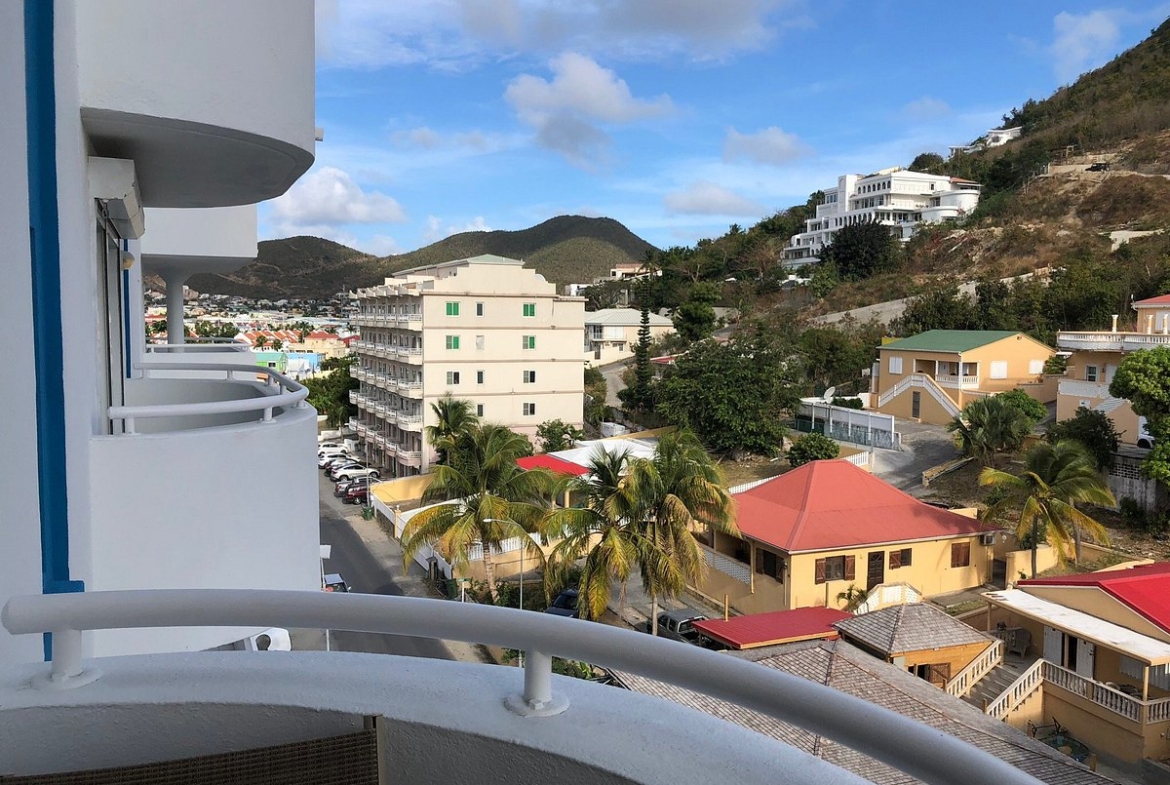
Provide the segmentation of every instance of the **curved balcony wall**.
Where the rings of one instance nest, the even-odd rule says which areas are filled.
[[[252,588],[319,589],[318,483],[315,458],[316,411],[308,405],[275,409],[271,421],[261,422],[262,412],[253,411],[197,417],[136,418],[134,434],[92,437],[90,448],[90,526],[76,552],[89,555],[88,564],[77,565],[88,590],[167,588]],[[259,628],[195,628],[97,631],[91,638],[93,656],[212,648],[260,632]],[[127,383],[140,405],[252,400],[267,390],[257,383],[172,379],[144,379]]]
[[[77,56],[82,119],[96,155],[135,160],[143,205],[150,207],[215,207],[250,204],[281,195],[312,163],[314,156],[314,8],[312,0],[167,0],[107,0],[76,3]]]

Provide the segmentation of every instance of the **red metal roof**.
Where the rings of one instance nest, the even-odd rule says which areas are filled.
[[[984,522],[923,503],[844,460],[824,460],[809,463],[759,486],[734,495],[738,505],[737,525],[744,535],[790,553],[836,549],[871,544],[957,537],[991,530]]]
[[[1133,307],[1148,306],[1170,305],[1170,294],[1161,295],[1137,301],[1133,303]]]
[[[705,635],[735,649],[745,649],[796,641],[822,638],[835,639],[839,636],[833,624],[851,616],[849,612],[823,607],[811,607],[734,617],[727,620],[707,620],[694,622],[693,626]]]
[[[584,466],[546,454],[542,454],[522,458],[517,460],[517,465],[526,470],[541,467],[556,473],[574,476],[582,476],[588,474],[590,470]]]
[[[1095,587],[1116,599],[1159,627],[1170,633],[1170,563],[1162,562],[1127,569],[1024,580],[1019,581],[1017,585]]]

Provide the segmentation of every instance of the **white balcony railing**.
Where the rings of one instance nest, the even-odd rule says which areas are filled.
[[[166,363],[142,362],[137,365],[147,379],[159,372],[172,381],[189,381],[193,384],[199,384],[201,379],[177,380],[172,377],[174,373],[197,374],[208,379],[212,378],[260,389],[260,395],[217,401],[137,405],[133,406],[111,406],[108,410],[109,420],[123,422],[123,434],[135,435],[137,420],[144,419],[206,417],[220,415],[240,415],[252,412],[261,412],[261,422],[272,422],[275,408],[303,407],[310,391],[302,385],[269,368],[259,366],[222,363]],[[258,384],[257,376],[265,377],[264,385]]]
[[[1041,688],[1044,678],[1044,660],[1038,660],[1018,677],[1012,683],[1000,696],[985,707],[984,712],[995,719],[1004,719],[1018,705],[1037,690]]]
[[[315,592],[234,590],[173,590],[100,592],[12,597],[3,609],[3,625],[11,634],[53,634],[53,657],[37,685],[58,690],[89,684],[102,677],[82,660],[83,631],[99,629],[133,629],[181,626],[229,626],[328,629],[461,640],[520,649],[525,653],[523,691],[508,697],[505,706],[535,723],[573,711],[566,692],[555,692],[551,669],[553,655],[635,673],[728,701],[832,739],[928,783],[959,785],[1040,785],[1039,781],[1012,765],[955,737],[858,698],[791,674],[683,644],[609,626],[512,609],[409,597]]]
[[[704,558],[708,566],[745,584],[751,585],[751,569],[749,565],[718,552],[706,546],[700,546]]]
[[[1170,335],[1163,333],[1118,332],[1059,332],[1057,336],[1057,345],[1060,349],[1110,351],[1135,351],[1141,349],[1170,345]]]
[[[237,341],[233,338],[192,338],[181,344],[146,344],[145,349],[146,354],[179,354],[242,353],[250,352],[251,348],[248,344]]]
[[[961,387],[978,387],[980,382],[980,377],[967,375],[960,376],[954,375],[944,375],[940,374],[935,376],[935,380],[940,386]]]

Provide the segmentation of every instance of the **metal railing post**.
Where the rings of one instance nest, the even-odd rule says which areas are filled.
[[[504,701],[507,708],[520,716],[537,717],[553,716],[564,712],[569,706],[568,700],[565,696],[552,694],[552,656],[539,651],[524,651],[524,686],[522,695],[512,695]]]

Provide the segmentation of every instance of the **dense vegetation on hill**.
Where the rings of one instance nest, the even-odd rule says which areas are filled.
[[[318,237],[298,237],[261,242],[257,260],[236,272],[223,275],[196,275],[189,282],[189,286],[199,292],[240,295],[275,300],[282,298],[328,298],[337,293],[380,283],[386,276],[403,269],[483,254],[491,254],[524,260],[553,283],[587,282],[605,275],[617,262],[640,262],[654,248],[614,219],[576,216],[559,216],[522,231],[463,232],[409,253],[379,258]]]

